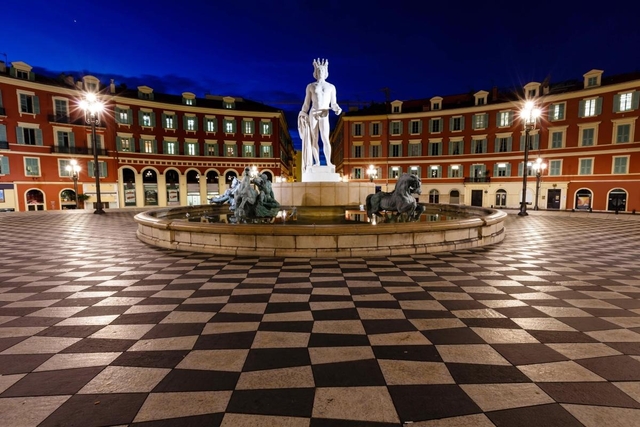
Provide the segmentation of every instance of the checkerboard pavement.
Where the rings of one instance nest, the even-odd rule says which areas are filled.
[[[103,216],[71,212],[0,213],[0,426],[155,426],[480,426],[640,426],[640,221],[537,214],[524,218],[509,214],[505,241],[493,247],[414,256],[324,259],[229,257],[161,250],[137,241],[132,212],[112,211]]]

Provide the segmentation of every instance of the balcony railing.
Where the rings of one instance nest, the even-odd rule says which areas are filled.
[[[51,153],[77,154],[92,155],[94,149],[86,147],[71,147],[57,146],[53,146]],[[105,156],[109,153],[106,149],[98,148],[98,155]]]
[[[9,145],[8,141],[0,141],[0,149],[9,149]]]
[[[490,181],[490,177],[488,176],[484,176],[486,177],[465,177],[464,180],[465,183],[489,183]]]
[[[48,121],[52,123],[73,124],[77,125],[81,125],[85,124],[85,122],[83,118],[77,118],[73,119],[70,117],[65,115],[53,114],[49,114],[48,117]]]

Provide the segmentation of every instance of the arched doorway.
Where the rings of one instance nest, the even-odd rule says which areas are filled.
[[[167,205],[180,205],[179,184],[179,173],[175,170],[171,169],[166,171],[165,170],[166,191],[167,201]]]
[[[506,207],[507,192],[502,189],[500,189],[496,191],[495,200],[495,207],[497,208],[502,207]]]
[[[60,203],[61,209],[76,209],[76,192],[72,189],[63,189],[60,194]]]
[[[433,189],[429,191],[429,203],[433,203],[435,204],[439,203],[439,194],[438,190],[434,189]]]
[[[189,170],[186,175],[187,179],[187,205],[201,205],[200,196],[200,173],[196,170]]]
[[[136,207],[136,196],[135,171],[130,168],[122,168],[123,183],[124,205]]]
[[[627,192],[623,189],[617,188],[612,190],[609,194],[608,201],[608,205],[607,209],[611,211],[626,211],[626,206]]]
[[[576,192],[575,205],[575,210],[591,210],[592,204],[592,192],[587,189],[581,189]]]
[[[459,204],[460,202],[460,194],[458,190],[451,190],[449,194],[450,198],[450,202],[448,203],[455,204]]]
[[[271,172],[267,171],[262,171],[261,173],[266,175],[268,180],[272,182],[273,182],[273,176]]]
[[[143,172],[144,198],[145,196],[144,203],[145,206],[158,206],[158,193],[157,174],[155,170],[151,169],[145,169]]]
[[[33,189],[26,192],[26,203],[28,211],[36,211],[45,210],[44,198],[44,194],[41,190],[37,189]]]

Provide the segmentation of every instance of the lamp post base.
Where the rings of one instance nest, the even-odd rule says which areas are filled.
[[[101,214],[106,214],[106,212],[102,209],[96,209],[94,212],[94,214],[98,214],[103,215]]]
[[[528,213],[525,211],[521,211],[517,214],[520,216],[528,216]]]

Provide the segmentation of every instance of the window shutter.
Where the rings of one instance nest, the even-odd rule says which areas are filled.
[[[123,139],[119,136],[116,136],[116,143],[117,151],[122,151],[121,140]]]
[[[604,98],[600,97],[596,99],[596,103],[595,112],[596,115],[600,115],[602,111],[602,103],[603,99]]]
[[[43,139],[42,130],[40,129],[35,129],[36,145],[42,146],[43,144]]]
[[[507,139],[507,151],[510,152],[512,151],[512,138],[510,135]]]
[[[499,138],[495,138],[494,147],[494,152],[497,153],[500,151],[500,145]]]
[[[70,147],[75,147],[75,134],[73,132],[69,132],[69,143]]]
[[[532,149],[534,150],[538,150],[539,148],[539,142],[540,136],[539,134],[535,134],[534,136],[533,134]]]
[[[198,143],[196,143],[194,144],[195,148],[195,155],[198,156],[200,155],[200,151],[199,148],[200,144]]]
[[[128,109],[127,112],[127,124],[133,124],[132,109]]]
[[[25,143],[24,138],[24,132],[22,127],[17,127],[16,130],[17,140],[18,144],[23,144]]]
[[[158,150],[157,152],[157,141],[158,140],[154,139],[152,141],[152,152],[155,154],[157,154]]]
[[[107,177],[107,167],[106,162],[99,162],[99,172],[101,177]]]
[[[579,117],[585,117],[585,108],[586,102],[585,100],[581,100],[579,103]]]
[[[487,153],[487,139],[483,139],[482,142],[482,153]]]
[[[506,168],[506,176],[511,176],[511,163],[507,163]]]
[[[0,124],[0,142],[7,142],[7,136],[6,125]]]
[[[168,154],[168,152],[167,141],[163,141],[163,154]]]
[[[33,104],[34,112],[35,114],[39,114],[40,112],[39,98],[37,96],[33,96]]]
[[[449,131],[453,131],[454,127],[454,118],[452,117],[450,118],[449,119]]]
[[[141,127],[143,125],[144,121],[143,119],[144,115],[142,111],[139,111],[138,114],[138,122]]]
[[[621,95],[619,94],[615,94],[613,100],[613,112],[619,112],[620,110],[620,103]]]
[[[635,110],[639,108],[640,92],[636,91],[635,90],[632,94],[632,109]],[[0,106],[1,104],[1,98],[0,100]]]
[[[165,128],[166,128],[167,120],[166,120],[168,116],[164,113],[162,113],[162,127]]]
[[[463,116],[464,117],[460,117],[460,122],[461,130],[464,130],[465,128],[465,117]]]
[[[520,151],[524,151],[525,149],[525,135],[521,135],[520,138]]]
[[[501,126],[500,120],[501,114],[502,113],[498,112],[496,114],[496,126],[499,127]]]
[[[151,115],[151,125],[152,127],[156,127],[156,117],[155,112],[151,112],[150,117]]]
[[[3,107],[2,95],[2,91],[0,89],[0,108]]]
[[[94,161],[88,161],[87,164],[87,170],[89,177],[94,178],[95,178],[94,167]]]
[[[142,153],[143,151],[144,153],[144,139],[140,138],[138,141],[138,152]],[[132,147],[132,152],[136,152],[135,147]]]
[[[8,174],[10,173],[9,162],[9,158],[6,156],[2,156],[4,157],[0,157],[1,164],[0,167],[0,173],[4,174]]]
[[[518,176],[523,176],[523,162],[520,162],[518,166]]]

